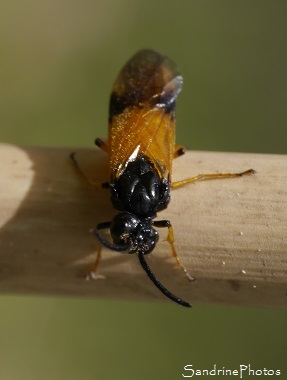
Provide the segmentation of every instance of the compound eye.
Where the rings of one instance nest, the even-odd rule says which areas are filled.
[[[124,213],[120,213],[116,215],[113,219],[112,224],[111,222],[110,232],[114,243],[118,245],[125,245],[130,241],[133,236],[136,236],[138,227],[140,220],[137,218],[132,214],[125,212]]]
[[[144,254],[148,254],[152,252],[156,245],[159,239],[158,232],[153,228],[151,227],[150,226],[148,235],[146,237],[145,242],[144,246],[145,244]]]

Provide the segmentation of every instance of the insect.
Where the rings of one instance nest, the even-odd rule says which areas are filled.
[[[176,262],[191,281],[192,279],[177,255],[174,244],[173,228],[169,220],[154,220],[158,212],[165,209],[169,205],[171,188],[176,188],[205,179],[238,177],[255,172],[251,169],[241,173],[202,174],[176,182],[172,182],[172,167],[173,159],[184,154],[184,147],[175,144],[175,101],[182,88],[182,77],[175,63],[167,57],[151,49],[144,49],[136,53],[126,64],[120,72],[113,86],[110,100],[108,141],[96,138],[95,144],[109,155],[110,181],[101,185],[110,190],[110,197],[113,207],[120,212],[110,221],[98,224],[94,230],[94,234],[102,245],[114,251],[136,254],[143,269],[154,284],[163,294],[173,301],[185,307],[192,307],[189,303],[176,296],[163,286],[150,269],[146,261],[145,256],[153,251],[159,239],[158,233],[155,227],[168,229],[167,239]],[[113,243],[102,236],[101,230],[109,229]],[[101,253],[100,247],[95,265],[94,271],[100,259]],[[78,166],[73,155],[74,164]]]

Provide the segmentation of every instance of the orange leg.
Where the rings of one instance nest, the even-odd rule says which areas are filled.
[[[87,274],[86,277],[87,280],[92,279],[105,279],[105,276],[99,274],[98,272],[98,268],[101,258],[102,245],[98,244],[97,254],[95,262],[93,264]]]
[[[96,138],[95,143],[98,147],[108,154],[109,154],[109,146],[106,140],[103,140],[99,138]]]
[[[87,276],[87,279],[99,279],[105,278],[105,276],[99,275],[98,272],[98,268],[101,258],[102,246],[99,241],[98,244],[98,246],[96,259],[92,266],[91,265],[90,270]],[[111,222],[105,222],[97,225],[96,230],[91,230],[92,233],[95,234],[95,231],[98,230],[106,229],[110,228]]]
[[[171,224],[169,220],[163,220],[159,221],[154,221],[153,224],[154,226],[159,227],[167,227],[168,229],[168,231],[167,240],[171,247],[173,257],[174,257],[176,261],[178,266],[182,269],[187,277],[190,281],[193,281],[194,279],[188,272],[184,265],[181,262],[176,252],[174,245],[174,238],[173,229]]]
[[[255,174],[255,170],[251,169],[250,169],[240,173],[225,173],[205,174],[199,174],[196,176],[182,180],[174,182],[173,181],[171,185],[173,189],[175,189],[186,185],[192,183],[199,181],[215,179],[230,178],[241,177],[245,175],[248,175]]]
[[[181,145],[175,145],[174,158],[176,158],[182,156],[184,153],[185,155],[185,147]]]

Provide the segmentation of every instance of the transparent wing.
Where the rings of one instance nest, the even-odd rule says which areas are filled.
[[[163,108],[154,108],[149,110],[145,109],[140,111],[136,110],[123,111],[116,120],[116,125],[119,126],[125,125],[124,132],[121,129],[114,126],[111,139],[110,152],[110,167],[113,178],[118,178],[122,173],[129,162],[135,160],[138,155],[145,155],[151,159],[160,173],[160,177],[167,177],[171,172],[175,141],[175,122],[171,115],[164,112]]]
[[[115,82],[112,92],[110,104],[110,120],[109,135],[110,157],[110,166],[112,177],[117,178],[122,172],[128,163],[136,158],[140,154],[146,155],[152,160],[162,176],[168,176],[171,172],[175,141],[175,101],[182,88],[182,78],[176,65],[168,58],[152,50],[141,50],[125,65]]]

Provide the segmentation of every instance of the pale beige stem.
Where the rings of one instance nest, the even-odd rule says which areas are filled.
[[[156,220],[169,219],[173,226],[176,251],[182,263],[196,281],[190,282],[176,264],[167,241],[165,229],[159,229],[161,239],[155,251],[147,257],[148,263],[161,282],[172,292],[191,303],[203,302],[241,305],[283,307],[287,305],[287,156],[255,154],[200,152],[188,152],[174,161],[173,182],[202,173],[241,172],[251,168],[256,170],[257,174],[245,177],[198,182],[172,191],[172,199],[168,209],[159,213]],[[63,148],[27,148],[1,144],[0,151],[0,293],[51,294],[65,296],[91,296],[118,299],[166,300],[142,272],[136,257],[103,249],[99,271],[106,279],[85,281],[85,274],[95,258],[98,243],[90,231],[100,222],[109,221],[115,213],[110,203],[108,190],[88,187],[75,172],[69,156],[73,149]],[[77,149],[77,160],[85,176],[95,182],[108,182],[108,163],[106,154],[95,148],[90,150]]]

